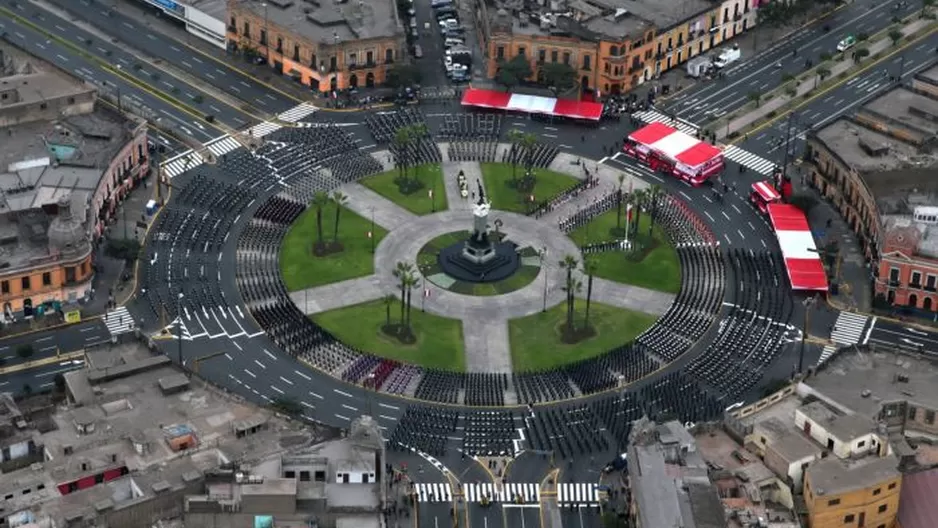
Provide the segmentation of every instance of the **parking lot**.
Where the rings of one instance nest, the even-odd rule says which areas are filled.
[[[459,3],[455,1],[437,0],[438,5],[434,9],[433,0],[413,0],[412,4],[414,24],[409,16],[405,20],[411,35],[411,52],[416,56],[416,63],[421,72],[422,78],[421,85],[433,89],[441,89],[469,82],[473,75],[473,65],[479,74],[481,68],[481,50],[478,43],[470,9],[465,0]],[[449,29],[444,33],[442,23],[448,24]],[[442,1],[446,5],[439,5]],[[458,64],[465,64],[464,68]]]

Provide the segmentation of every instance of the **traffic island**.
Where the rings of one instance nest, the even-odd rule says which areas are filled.
[[[741,136],[759,129],[818,95],[842,83],[845,79],[858,74],[938,30],[938,23],[931,19],[916,15],[901,26],[893,26],[859,43],[799,75],[785,78],[781,86],[765,94],[750,93],[750,103],[707,127],[720,140],[733,141]]]

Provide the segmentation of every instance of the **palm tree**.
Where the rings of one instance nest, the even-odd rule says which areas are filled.
[[[651,207],[649,214],[649,237],[651,237],[653,226],[654,228],[659,202],[664,194],[663,189],[657,185],[653,185],[646,189],[646,198]]]
[[[595,259],[584,259],[583,268],[587,276],[587,289],[586,304],[584,326],[588,330],[590,327],[589,320],[590,316],[591,298],[593,286],[593,281],[594,275],[597,269],[597,265]]]
[[[331,198],[336,206],[335,213],[334,230],[333,243],[337,245],[338,240],[340,213],[342,208],[348,201],[348,196],[338,190],[333,192]]]
[[[616,232],[621,234],[622,205],[623,199],[622,187],[624,182],[625,175],[620,173],[618,177],[617,200],[617,215]]]
[[[638,189],[633,191],[632,195],[634,212],[632,225],[630,227],[631,233],[633,236],[638,233],[638,227],[640,222],[641,210],[646,201],[647,195],[646,191],[642,189]]]
[[[538,140],[537,136],[532,133],[523,133],[520,139],[520,144],[524,157],[524,163],[526,175],[530,175],[533,164],[533,156]]]
[[[391,322],[391,305],[395,302],[396,298],[393,294],[386,294],[382,299],[383,304],[385,305],[386,311],[386,326],[390,328]]]
[[[410,277],[413,273],[413,264],[403,261],[398,261],[392,273],[395,278],[399,281],[399,288],[401,291],[401,302],[400,323],[403,327],[405,323],[405,318],[407,302],[407,292],[409,288]]]
[[[317,240],[317,247],[322,248],[324,244],[323,223],[322,213],[324,208],[329,203],[329,197],[324,191],[318,191],[313,195],[312,204],[316,210],[317,232],[318,237]]]
[[[419,282],[416,274],[412,270],[406,278],[405,285],[407,289],[407,296],[406,318],[405,327],[409,333],[412,333],[411,320],[412,296],[412,292]]]
[[[566,280],[563,288],[566,293],[566,301],[567,305],[566,322],[567,332],[572,335],[574,328],[574,303],[575,299],[574,295],[577,289],[577,282],[573,276],[573,272],[578,267],[578,262],[573,255],[567,253],[559,263],[560,268],[566,270]]]
[[[520,149],[521,138],[524,134],[517,129],[513,129],[508,132],[507,138],[511,146],[509,161],[512,167],[512,181],[514,185],[517,181],[516,174],[516,170],[518,163],[518,156]]]
[[[406,156],[409,152],[409,146],[413,140],[410,127],[399,127],[395,132],[392,142],[394,149],[394,160],[401,178],[406,178],[406,170],[408,161]]]

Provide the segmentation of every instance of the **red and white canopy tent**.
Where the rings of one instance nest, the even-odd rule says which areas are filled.
[[[828,291],[827,275],[806,218],[801,210],[790,204],[775,203],[767,206],[769,215],[780,246],[790,282],[793,290]]]
[[[515,94],[494,90],[467,88],[464,93],[461,102],[463,106],[521,112],[584,120],[599,121],[602,115],[603,104],[599,103],[529,95]]]
[[[666,156],[671,159],[690,167],[696,167],[722,156],[722,151],[714,146],[660,122],[653,122],[629,135],[629,139],[635,142],[646,146]]]

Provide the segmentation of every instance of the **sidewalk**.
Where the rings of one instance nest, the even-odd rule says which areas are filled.
[[[718,140],[735,139],[741,134],[757,130],[767,122],[788,111],[790,106],[800,104],[813,96],[818,90],[822,93],[833,88],[852,75],[856,75],[893,53],[897,52],[910,44],[909,38],[920,39],[935,29],[935,22],[927,19],[916,19],[899,28],[904,38],[894,45],[888,35],[874,35],[874,40],[860,43],[852,50],[868,49],[868,57],[854,60],[849,52],[837,54],[830,60],[817,65],[762,96],[761,101],[749,103],[725,118],[716,121],[708,127],[716,136]],[[822,69],[828,72],[822,80],[818,73]]]

